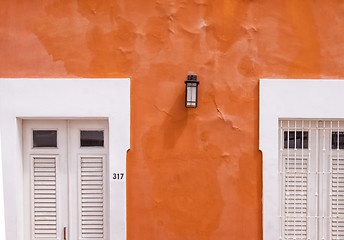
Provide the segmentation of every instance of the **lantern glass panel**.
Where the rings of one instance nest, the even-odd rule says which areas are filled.
[[[197,95],[197,83],[188,83],[187,86],[187,106],[190,107],[196,107]]]
[[[190,87],[190,85],[187,89],[187,101],[195,101],[195,99],[196,89],[194,87]]]

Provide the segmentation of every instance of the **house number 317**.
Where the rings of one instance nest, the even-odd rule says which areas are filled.
[[[113,179],[116,180],[122,180],[124,176],[124,173],[113,173]]]

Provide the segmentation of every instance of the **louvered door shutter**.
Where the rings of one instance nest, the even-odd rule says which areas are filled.
[[[296,240],[302,240],[307,239],[307,196],[308,188],[307,190],[308,182],[307,176],[308,170],[308,163],[307,158],[302,158],[288,157],[284,159],[284,172],[285,176],[284,181],[284,225],[284,235],[285,239]]]
[[[53,156],[52,157],[46,156],[33,156],[32,159],[32,180],[32,196],[31,203],[32,201],[33,233],[34,239],[58,239],[57,236],[57,189],[56,168],[57,158]]]
[[[81,193],[81,238],[86,240],[89,239],[104,239],[104,172],[104,156],[82,156],[80,159],[81,163],[80,167],[81,175],[81,179],[80,183]]]
[[[332,195],[331,212],[332,216],[331,227],[331,231],[332,239],[344,239],[344,158],[332,158],[332,186],[331,191]]]

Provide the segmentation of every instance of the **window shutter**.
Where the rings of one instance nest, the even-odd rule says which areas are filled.
[[[344,239],[344,158],[332,158],[332,190],[331,188],[332,197],[331,212],[332,216],[331,227],[332,239]]]
[[[33,188],[32,200],[33,206],[33,225],[34,239],[41,239],[46,238],[53,239],[57,239],[57,216],[56,212],[57,208],[56,187],[56,157],[35,156],[31,159],[33,159],[33,182],[32,180]]]
[[[81,160],[81,235],[82,239],[103,239],[104,235],[104,184],[103,180],[104,166],[104,158],[101,156],[89,157],[91,156],[84,156],[80,158]]]
[[[307,239],[307,184],[308,162],[306,158],[297,158],[289,157],[284,159],[284,168],[285,172],[284,185],[285,190],[284,205],[284,213],[285,217],[284,224],[284,235],[285,239],[295,240],[302,239]]]

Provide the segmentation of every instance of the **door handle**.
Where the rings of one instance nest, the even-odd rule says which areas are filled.
[[[66,232],[66,230],[67,232],[66,227],[64,227],[63,234],[63,240],[67,240],[67,236]]]

